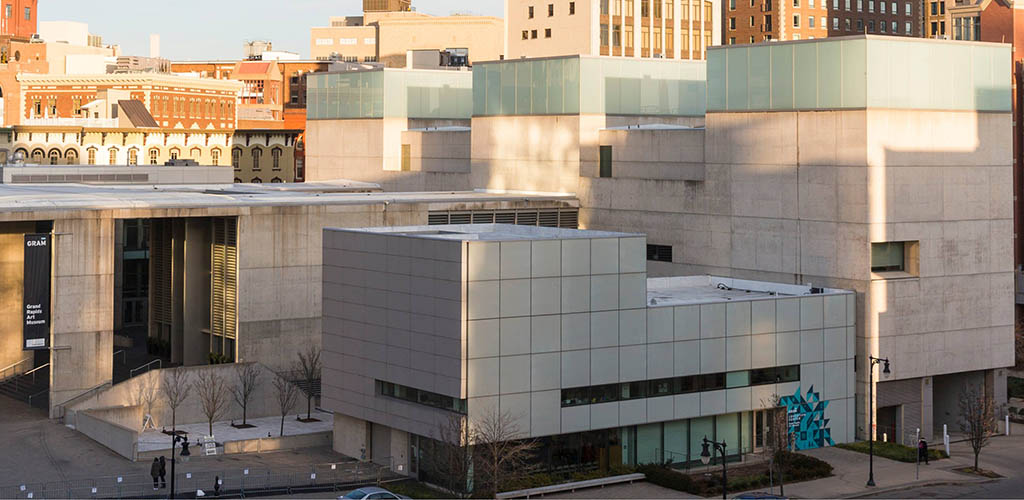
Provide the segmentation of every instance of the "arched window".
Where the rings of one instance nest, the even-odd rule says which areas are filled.
[[[235,179],[234,177],[234,183],[242,183],[242,180],[236,177]]]
[[[33,164],[42,164],[44,157],[44,152],[41,148],[37,148],[32,151],[31,157]]]
[[[21,156],[23,160],[27,160],[29,158],[29,154],[27,150],[24,148],[19,148],[15,150],[14,155],[21,153]]]
[[[282,150],[279,148],[274,148],[272,151],[272,166],[273,170],[281,170],[280,162],[282,154]]]
[[[201,149],[197,147],[193,147],[195,148],[192,148],[190,153],[191,155],[191,159],[195,160],[198,162],[200,160],[201,156]]]
[[[177,148],[172,148],[170,151],[169,156],[171,160],[175,160],[179,158],[180,150]]]
[[[220,151],[219,149],[213,149],[211,152],[211,163],[214,167],[219,165]]]
[[[149,150],[149,161],[150,165],[157,165],[158,163],[159,150],[157,148],[153,148]]]
[[[69,165],[77,165],[79,161],[78,160],[78,152],[73,149],[68,149],[65,154],[66,163]]]
[[[109,165],[116,165],[117,163],[117,155],[118,151],[117,148],[110,148],[109,153]]]
[[[251,152],[252,156],[252,161],[253,165],[252,169],[255,171],[261,170],[261,165],[260,165],[262,153],[262,148],[258,147],[253,148]]]
[[[282,179],[278,177],[274,177],[271,181],[271,183],[283,183],[283,181]]]
[[[133,148],[128,151],[128,165],[138,165],[138,149]]]
[[[251,182],[252,183],[261,184],[262,182],[262,180],[258,177],[254,177]]]
[[[232,165],[235,170],[240,170],[240,161],[242,154],[242,149],[237,147],[232,149]]]
[[[51,149],[48,155],[49,159],[49,165],[58,165],[61,156],[60,151],[56,149]]]
[[[96,165],[96,159],[97,149],[91,146],[87,151],[87,165]]]

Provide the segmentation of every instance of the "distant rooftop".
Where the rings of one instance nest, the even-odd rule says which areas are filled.
[[[340,231],[385,234],[422,238],[467,241],[476,241],[480,240],[491,241],[542,240],[612,238],[642,236],[638,234],[602,231],[505,224],[467,224],[461,225],[400,226],[396,227],[376,227],[352,229],[346,228],[336,228]]]
[[[336,205],[353,205],[402,203],[513,202],[548,200],[575,200],[575,194],[535,194],[516,192],[495,193],[482,191],[381,193],[378,184],[340,180],[315,183],[277,184],[191,184],[169,185],[138,184],[122,185],[54,184],[0,184],[0,212],[65,210],[199,208],[226,207]]]
[[[770,282],[754,281],[704,275],[694,276],[659,278],[651,278],[647,280],[647,302],[649,307],[673,306],[714,302],[725,302],[764,299],[785,296],[795,296],[812,295],[812,285],[793,285]],[[844,290],[824,288],[817,288],[815,295],[825,295],[851,293]]]

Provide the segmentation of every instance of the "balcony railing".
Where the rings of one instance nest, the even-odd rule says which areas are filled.
[[[97,128],[118,128],[118,119],[88,118],[30,118],[23,121],[23,125],[60,126],[71,126]]]

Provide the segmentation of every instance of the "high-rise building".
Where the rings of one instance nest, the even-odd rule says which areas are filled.
[[[859,34],[874,34],[918,37],[922,35],[921,16],[922,2],[915,0],[888,1],[884,0],[725,0],[721,3],[722,15],[722,44],[755,43],[774,40],[800,40]]]
[[[363,12],[394,12],[411,11],[411,0],[363,0]]]
[[[506,2],[507,44],[507,59],[572,55],[600,55],[678,59],[704,59],[706,47],[721,43],[716,27],[718,14],[713,7],[713,2],[705,0],[511,0]]]
[[[1,4],[3,9],[0,12],[0,35],[5,35],[23,38],[29,38],[37,32],[37,0],[3,0]]]

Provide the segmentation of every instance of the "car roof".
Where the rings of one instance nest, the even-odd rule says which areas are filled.
[[[369,494],[382,492],[386,492],[390,493],[389,491],[383,488],[378,487],[374,486],[369,486],[367,487],[361,487],[357,489]]]

